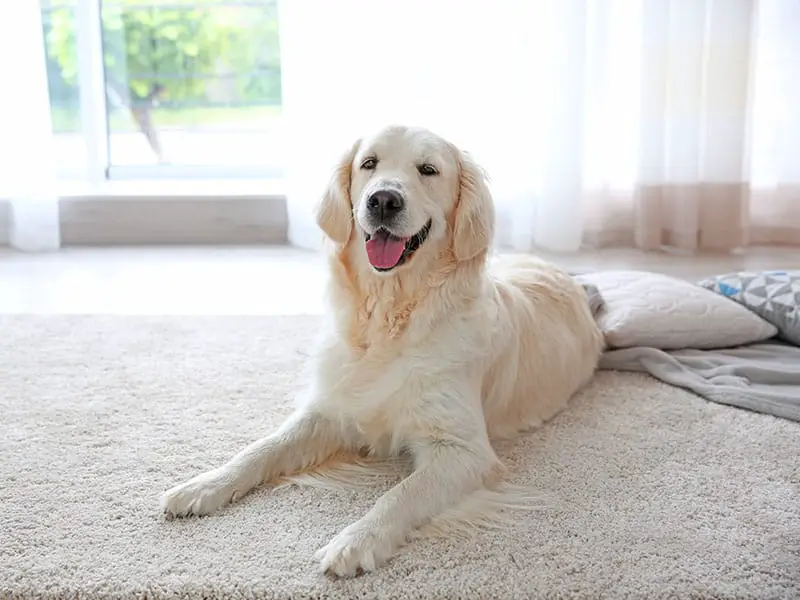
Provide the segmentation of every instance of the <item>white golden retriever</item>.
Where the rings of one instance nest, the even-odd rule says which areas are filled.
[[[168,490],[161,501],[168,516],[207,515],[263,483],[318,465],[343,449],[390,457],[404,451],[413,457],[413,472],[379,499],[370,511],[346,528],[316,554],[323,570],[340,577],[374,569],[389,559],[414,531],[476,492],[500,485],[505,472],[489,440],[507,438],[551,419],[592,376],[604,345],[582,287],[557,268],[532,257],[516,258],[490,268],[488,260],[494,225],[494,206],[482,171],[467,154],[427,130],[395,126],[356,142],[341,161],[318,208],[317,222],[331,242],[330,320],[314,362],[312,382],[292,416],[273,433],[243,449],[227,463]]]

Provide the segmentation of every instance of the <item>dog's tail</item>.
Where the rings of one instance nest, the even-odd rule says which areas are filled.
[[[513,525],[516,521],[515,513],[520,511],[547,510],[551,505],[547,501],[545,496],[527,487],[503,482],[492,488],[480,489],[465,497],[460,503],[438,515],[414,533],[412,537],[455,537],[467,539],[472,535],[481,531],[498,529]]]

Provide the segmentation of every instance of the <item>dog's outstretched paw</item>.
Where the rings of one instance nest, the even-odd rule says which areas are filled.
[[[237,492],[234,486],[230,483],[231,479],[219,468],[197,476],[166,491],[161,497],[160,502],[162,510],[167,517],[201,516],[210,514],[237,498]]]
[[[365,527],[355,523],[342,531],[330,542],[316,553],[314,557],[319,562],[323,573],[340,577],[353,576],[372,571],[381,566],[392,556],[397,546],[392,540],[392,536],[386,531],[376,528]]]

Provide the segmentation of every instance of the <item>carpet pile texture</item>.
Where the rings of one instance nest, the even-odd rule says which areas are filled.
[[[166,521],[158,510],[159,494],[177,482],[222,463],[245,444],[273,429],[290,411],[293,394],[303,385],[301,369],[318,322],[315,317],[211,317],[207,318],[8,316],[0,319],[0,598],[385,598],[800,598],[800,427],[796,423],[711,403],[640,374],[603,372],[550,425],[498,450],[510,469],[512,483],[530,485],[550,499],[552,508],[513,515],[512,527],[478,533],[470,539],[422,539],[406,547],[382,571],[340,582],[319,574],[311,555],[364,512],[393,481],[383,480],[374,487],[343,492],[295,486],[260,490],[209,518]]]

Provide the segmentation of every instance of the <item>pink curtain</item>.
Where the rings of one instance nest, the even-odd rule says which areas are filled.
[[[800,3],[792,0],[703,2],[662,1],[642,2],[638,95],[630,104],[629,120],[637,122],[638,141],[630,162],[635,165],[635,178],[618,186],[602,179],[587,184],[584,202],[584,246],[634,246],[648,250],[671,248],[687,251],[726,251],[753,245],[800,245]],[[626,149],[610,136],[608,152],[624,153]]]

